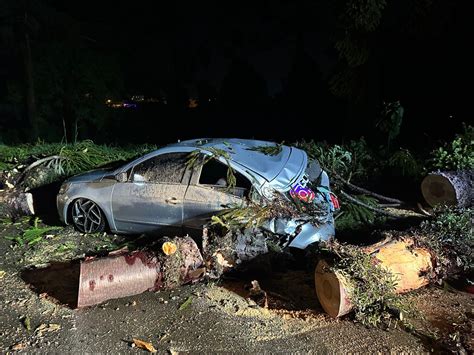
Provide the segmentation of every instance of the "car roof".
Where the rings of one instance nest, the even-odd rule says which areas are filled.
[[[291,167],[289,174],[292,177],[300,173],[301,167],[306,161],[306,154],[299,149],[281,144],[281,149],[279,153],[275,155],[266,154],[254,149],[261,147],[269,147],[276,146],[277,143],[261,140],[229,138],[231,139],[217,138],[202,138],[179,142],[171,145],[178,147],[192,147],[200,150],[205,153],[209,153],[208,149],[213,148],[221,149],[229,154],[231,162],[236,163],[264,177],[267,181],[271,181],[278,177],[284,168]]]
[[[190,152],[195,150],[199,150],[206,154],[213,154],[211,149],[220,149],[228,153],[231,165],[239,165],[242,170],[257,174],[267,181],[275,188],[279,190],[287,190],[291,184],[301,175],[305,168],[307,163],[307,156],[305,152],[294,147],[282,145],[279,153],[275,155],[266,154],[253,149],[260,147],[276,146],[278,143],[260,140],[228,138],[230,139],[218,138],[199,138],[170,144],[157,150],[147,154],[140,158],[138,162],[148,159],[156,155],[174,152]],[[221,156],[220,160],[224,160]]]

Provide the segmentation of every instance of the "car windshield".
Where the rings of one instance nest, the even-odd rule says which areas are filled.
[[[99,168],[107,171],[112,172],[117,169],[128,164],[138,158],[136,157],[134,157],[129,159],[123,160],[119,160],[108,163],[101,166]]]

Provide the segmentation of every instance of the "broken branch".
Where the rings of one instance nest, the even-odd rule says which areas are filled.
[[[358,205],[385,216],[393,218],[400,218],[400,216],[393,214],[382,209],[371,206],[351,196],[345,192],[340,190],[340,194],[345,198],[351,202]]]
[[[378,199],[381,200],[392,203],[400,205],[402,205],[405,203],[402,201],[397,199],[384,196],[366,189],[353,184],[348,181],[336,173],[334,172],[333,171],[332,175],[354,191],[359,192],[363,194],[369,195]]]

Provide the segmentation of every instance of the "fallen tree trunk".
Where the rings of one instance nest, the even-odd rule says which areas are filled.
[[[162,246],[161,250],[142,250],[129,253],[114,254],[101,258],[90,258],[80,263],[79,288],[77,303],[78,308],[97,304],[109,299],[118,298],[139,294],[146,291],[154,291],[162,289],[171,289],[187,283],[199,280],[204,275],[203,260],[197,244],[189,237],[176,237],[171,239],[166,238],[161,241]]]
[[[77,305],[80,308],[100,303],[109,299],[118,298],[139,294],[146,291],[154,291],[162,289],[172,289],[188,283],[197,281],[205,275],[210,278],[217,278],[227,271],[238,267],[245,261],[251,260],[257,256],[269,252],[263,234],[245,234],[228,232],[221,234],[213,229],[203,228],[203,251],[202,255],[195,241],[188,236],[184,237],[163,238],[157,244],[160,248],[131,252],[113,253],[106,257],[89,259],[81,262],[80,268],[79,289]]]
[[[0,193],[1,213],[3,217],[17,218],[23,216],[29,216],[34,215],[33,195],[31,193],[25,192],[18,190],[12,189],[14,190],[7,190]]]
[[[432,172],[424,178],[421,184],[422,193],[424,198],[429,205],[433,207],[439,204],[466,207],[472,206],[473,202],[473,196],[474,170],[460,170],[458,171],[444,171]]]
[[[374,262],[387,269],[398,278],[395,293],[403,293],[414,290],[426,285],[430,282],[429,276],[434,268],[431,251],[425,248],[417,247],[413,238],[406,237],[394,240],[388,239],[381,242],[362,249],[365,253],[370,254],[373,258]],[[315,272],[315,283],[317,296],[324,310],[332,317],[339,317],[348,313],[353,309],[353,305],[351,301],[351,293],[353,288],[350,280],[337,271],[332,269],[330,263],[324,260],[318,262]]]

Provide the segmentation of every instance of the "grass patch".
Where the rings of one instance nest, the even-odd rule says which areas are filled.
[[[38,243],[45,241],[45,236],[49,233],[57,231],[61,229],[61,227],[43,227],[39,226],[40,221],[38,217],[34,218],[32,226],[30,228],[26,229],[18,236],[6,236],[5,238],[12,241],[16,244],[22,247],[25,246],[32,246]]]

